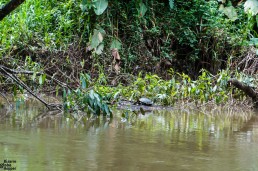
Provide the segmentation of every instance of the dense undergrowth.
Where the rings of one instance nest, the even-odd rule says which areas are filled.
[[[70,69],[79,65],[73,66],[75,60],[84,61],[84,66],[80,69],[84,69],[98,75],[100,65],[111,75],[117,72],[138,74],[141,71],[155,73],[166,78],[168,69],[172,68],[176,71],[186,73],[192,77],[197,77],[201,69],[205,69],[214,74],[221,69],[226,68],[226,61],[231,56],[238,56],[242,53],[241,48],[248,42],[254,31],[255,20],[247,15],[243,10],[244,3],[234,7],[231,6],[229,0],[228,4],[224,4],[225,8],[232,7],[237,14],[237,20],[227,17],[225,12],[219,9],[219,2],[214,0],[206,1],[202,0],[186,1],[175,1],[172,7],[168,2],[154,0],[148,1],[139,1],[135,0],[123,1],[118,0],[110,2],[101,15],[96,15],[94,11],[95,2],[87,1],[66,0],[42,1],[36,1],[28,0],[18,8],[15,12],[4,19],[0,24],[1,37],[0,38],[1,44],[0,53],[3,60],[12,57],[9,62],[12,65],[19,65],[18,59],[24,59],[28,56],[37,61],[44,62],[44,66],[57,64],[60,68],[64,61],[73,64],[63,69]],[[121,58],[112,55],[111,50],[117,48]],[[56,70],[49,69],[49,72],[58,73]],[[56,62],[53,58],[57,58],[60,63]],[[79,79],[79,72],[75,77]],[[1,4],[7,1],[0,1]]]
[[[147,97],[153,100],[156,104],[168,105],[191,102],[197,105],[209,102],[216,104],[223,104],[230,100],[234,97],[239,100],[246,99],[244,94],[228,85],[228,79],[233,77],[241,80],[249,85],[254,85],[256,81],[255,74],[257,70],[256,50],[248,47],[251,43],[255,45],[257,41],[257,22],[255,18],[256,13],[249,3],[231,1],[201,0],[186,1],[182,0],[172,1],[152,0],[148,1],[140,0],[113,1],[99,0],[95,1],[59,0],[28,0],[0,23],[0,64],[16,69],[22,69],[34,71],[34,75],[20,75],[21,79],[36,91],[59,95],[63,93],[65,109],[74,111],[83,110],[89,113],[111,115],[108,104],[124,99],[135,101],[141,97]],[[1,88],[9,91],[12,90],[15,94],[19,91],[24,92],[23,88],[14,84],[10,79],[0,75]],[[52,80],[56,79],[68,85],[64,88]],[[8,1],[0,0],[0,6]],[[252,9],[249,13],[247,9]]]

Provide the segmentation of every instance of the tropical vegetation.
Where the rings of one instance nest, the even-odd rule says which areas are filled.
[[[116,0],[112,1],[104,0],[27,0],[14,11],[0,22],[0,60],[1,70],[0,81],[2,90],[12,92],[14,96],[21,98],[17,94],[28,92],[35,95],[41,93],[58,96],[62,95],[63,100],[60,109],[70,112],[83,111],[90,114],[112,116],[111,106],[122,100],[135,101],[141,97],[148,97],[157,104],[169,106],[184,103],[192,103],[199,105],[210,102],[221,105],[234,100],[241,102],[248,100],[245,93],[231,86],[229,80],[234,78],[255,89],[257,81],[257,51],[256,46],[258,42],[257,36],[258,22],[257,18],[258,8],[258,0],[252,0],[243,1],[237,0],[195,0],[191,1],[177,0],[169,0],[165,1],[157,0]],[[0,0],[0,9],[5,7],[9,0]],[[53,104],[46,106],[50,108]]]

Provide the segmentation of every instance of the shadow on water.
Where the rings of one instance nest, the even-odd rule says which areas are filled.
[[[180,111],[173,110],[169,111],[161,110],[135,115],[131,114],[125,119],[121,117],[124,111],[120,110],[114,111],[115,118],[111,119],[107,119],[102,117],[94,118],[86,117],[79,122],[60,116],[48,116],[40,119],[36,119],[45,109],[34,101],[16,104],[14,112],[7,109],[0,109],[1,117],[7,112],[9,117],[3,117],[0,121],[0,149],[2,152],[0,155],[0,164],[5,160],[16,160],[15,167],[19,170],[88,170],[187,170],[195,171],[202,170],[240,170],[258,170],[258,115],[251,113],[242,113],[232,112],[220,110],[218,113],[205,113],[197,111]]]

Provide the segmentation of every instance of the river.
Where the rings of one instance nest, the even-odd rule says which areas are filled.
[[[64,117],[46,117],[37,121],[34,117],[43,111],[42,107],[32,104],[16,104],[16,110],[9,113],[10,117],[2,117],[0,121],[0,164],[7,164],[15,170],[22,171],[52,171],[89,170],[146,171],[168,170],[183,171],[202,171],[206,170],[211,171],[258,171],[258,116],[255,112],[251,113],[246,113],[234,111],[229,112],[225,110],[215,113],[195,111],[179,111],[173,110],[169,111],[161,110],[150,112],[143,115],[137,115],[129,114],[129,118],[120,119],[124,111],[118,110],[114,110],[114,118],[108,119],[101,117],[93,119],[89,118],[80,119],[80,122]],[[2,116],[5,111],[0,110]]]

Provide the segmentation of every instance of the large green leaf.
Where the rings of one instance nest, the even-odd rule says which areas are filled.
[[[244,8],[245,12],[250,12],[253,16],[257,14],[258,12],[258,1],[256,0],[247,0],[244,5]]]
[[[102,54],[102,53],[104,49],[104,44],[102,43],[96,48],[95,52],[97,52],[95,53],[99,55]]]
[[[257,46],[258,44],[258,38],[250,38],[249,45],[250,45],[253,46],[251,45]]]
[[[115,48],[119,50],[120,48],[121,50],[121,44],[122,46],[121,42],[117,39],[113,39],[112,44],[111,42],[111,47],[109,48],[114,49],[115,49]]]
[[[94,33],[92,37],[90,45],[91,45],[91,48],[97,48],[103,40],[103,39],[105,32],[103,29],[97,29],[99,30],[95,29],[94,28]]]
[[[84,89],[88,88],[87,87],[87,83],[85,78],[82,74],[80,77],[81,84],[81,88]]]
[[[94,12],[95,10],[96,15],[101,15],[106,9],[108,5],[108,1],[106,0],[96,0],[94,3],[95,7]]]
[[[44,84],[46,78],[46,74],[42,74],[44,75],[40,75],[39,80],[39,84],[42,85]]]
[[[140,7],[139,12],[139,16],[142,17],[144,16],[147,11],[147,8],[144,3],[141,2],[139,5]]]
[[[228,6],[230,7],[220,7],[220,10],[224,12],[223,13],[231,20],[234,21],[238,18],[236,10],[233,6]]]
[[[84,12],[87,10],[87,0],[82,0],[81,4],[80,5],[81,10]]]
[[[170,9],[174,9],[174,0],[169,0],[169,3]]]

